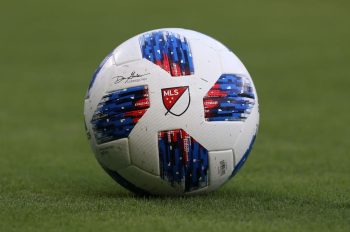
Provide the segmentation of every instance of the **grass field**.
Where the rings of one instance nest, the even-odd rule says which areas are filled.
[[[350,29],[349,1],[302,0],[290,1],[280,0],[252,1],[177,1],[173,2],[155,1],[31,1],[1,1],[0,6],[0,68],[1,73],[0,96],[0,231],[266,231],[350,231],[350,109],[348,101],[350,97]],[[217,192],[205,196],[181,198],[138,198],[117,185],[98,165],[88,145],[83,126],[83,100],[91,75],[98,64],[110,50],[128,38],[144,31],[163,27],[182,27],[197,30],[215,37],[231,48],[243,60],[251,74],[258,90],[261,112],[261,125],[255,146],[245,166],[236,177]]]

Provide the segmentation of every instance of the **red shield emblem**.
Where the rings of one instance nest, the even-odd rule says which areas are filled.
[[[175,116],[180,116],[186,112],[190,104],[190,96],[189,87],[187,86],[179,86],[181,87],[176,87],[163,89],[161,90],[163,103],[167,111],[165,115],[169,113]]]

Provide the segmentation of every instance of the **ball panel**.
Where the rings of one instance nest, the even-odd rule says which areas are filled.
[[[179,186],[186,192],[194,191],[208,186],[208,152],[205,148],[182,129],[178,129],[174,130],[162,131],[158,133],[159,160],[160,168],[160,176],[172,186]]]
[[[131,183],[138,188],[150,193],[155,194],[159,194],[163,195],[166,194],[170,195],[175,194],[182,194],[183,190],[179,187],[175,186],[174,187],[170,186],[167,182],[163,181],[159,176],[153,175],[133,165],[130,166],[124,169],[117,171],[120,175]]]
[[[174,76],[190,75],[194,73],[194,69],[193,64],[191,51],[188,43],[187,42],[186,38],[177,33],[171,32],[164,30],[155,31],[148,33],[143,34],[140,38],[141,49],[143,58],[144,58],[156,64],[169,73]]]
[[[130,133],[139,120],[150,106],[148,90],[147,85],[141,85],[108,92],[102,98],[95,111],[91,121],[92,127],[97,143],[98,144],[104,143],[122,138],[126,138]]]
[[[109,142],[96,146],[96,157],[102,166],[111,170],[116,171],[127,167],[132,164],[131,163],[129,153],[129,147],[128,140],[129,139],[125,138],[124,139],[120,139]]]
[[[115,63],[117,66],[134,61],[141,60],[142,56],[139,44],[138,37],[136,36],[126,41],[120,45],[113,51],[113,55]]]
[[[203,100],[205,115],[205,120],[210,122],[215,121],[243,121],[249,116],[250,112],[253,107],[255,103],[255,97],[250,79],[240,76],[232,74],[222,74],[218,80],[215,84],[207,93]]]
[[[223,73],[232,73],[237,75],[246,76],[250,76],[246,68],[240,60],[233,52],[227,51],[221,51],[217,53],[220,58],[221,68]]]
[[[230,177],[234,167],[234,157],[233,150],[231,149],[230,150],[216,151],[209,151],[209,186],[208,190],[214,190],[218,188],[226,182],[229,177]]]

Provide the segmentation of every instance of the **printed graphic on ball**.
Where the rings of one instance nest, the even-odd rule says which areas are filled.
[[[161,90],[162,94],[162,98],[164,106],[165,107],[167,111],[165,114],[166,115],[169,113],[175,116],[180,116],[186,112],[190,104],[190,95],[189,86],[179,86],[181,87],[176,87],[163,89]]]

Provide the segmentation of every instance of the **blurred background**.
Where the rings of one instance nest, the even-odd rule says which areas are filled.
[[[127,1],[113,0],[92,1],[16,0],[0,2],[0,180],[1,231],[60,228],[87,230],[96,227],[108,229],[117,225],[122,229],[159,229],[165,231],[167,227],[161,220],[167,220],[179,230],[190,227],[188,216],[199,223],[198,228],[239,228],[247,230],[280,230],[285,225],[292,225],[291,229],[345,230],[350,228],[350,136],[349,79],[350,44],[349,16],[350,1],[298,0],[179,1]],[[260,130],[253,150],[245,166],[237,176],[216,193],[196,199],[137,199],[113,182],[98,165],[88,145],[83,126],[83,99],[92,74],[99,63],[114,47],[138,33],[162,27],[181,27],[199,31],[215,38],[231,48],[247,67],[257,88],[261,114]],[[132,215],[144,216],[140,222],[130,222]],[[202,211],[201,216],[190,210],[197,207]],[[166,214],[173,208],[177,213]]]

